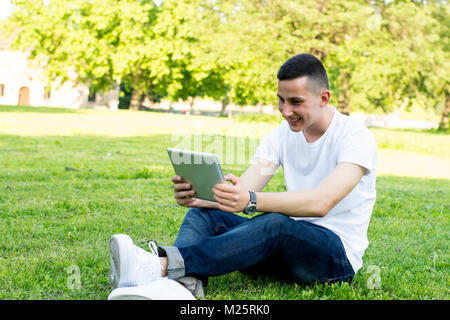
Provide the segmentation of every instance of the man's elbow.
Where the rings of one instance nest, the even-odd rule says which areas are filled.
[[[336,202],[330,199],[326,198],[322,198],[317,202],[318,204],[315,211],[315,215],[318,217],[325,217],[328,213],[336,204]]]

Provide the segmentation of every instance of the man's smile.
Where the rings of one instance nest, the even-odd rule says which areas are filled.
[[[291,124],[296,124],[302,120],[304,118],[300,117],[295,117],[297,118],[287,118],[287,121]]]

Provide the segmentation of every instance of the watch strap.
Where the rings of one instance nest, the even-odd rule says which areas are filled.
[[[252,214],[256,212],[256,195],[254,191],[249,190],[250,198],[250,200],[246,207],[244,208],[243,212],[246,214]]]
[[[250,197],[250,201],[251,203],[256,204],[256,195],[254,191],[249,190]]]

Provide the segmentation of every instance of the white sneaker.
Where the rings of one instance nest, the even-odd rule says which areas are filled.
[[[118,288],[112,291],[108,297],[108,300],[196,300],[196,298],[182,285],[176,281],[165,277],[148,284],[140,286]]]
[[[149,252],[139,247],[134,245],[132,240],[128,235],[122,234],[116,234],[111,237],[109,244],[111,268],[109,278],[110,284],[113,289],[123,287],[138,286],[147,284],[157,280],[161,279],[161,264],[156,250]],[[150,248],[156,249],[155,243],[150,244]]]

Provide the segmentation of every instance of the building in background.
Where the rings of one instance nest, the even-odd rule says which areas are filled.
[[[59,87],[56,81],[49,87],[43,75],[43,68],[38,69],[32,68],[28,65],[27,53],[11,50],[10,47],[12,40],[0,37],[0,105],[50,106],[72,108],[105,108],[117,110],[119,101],[119,84],[115,89],[105,93],[100,94],[95,92],[90,92],[88,85],[78,84],[69,80]],[[73,74],[70,78],[75,79],[76,74]]]

